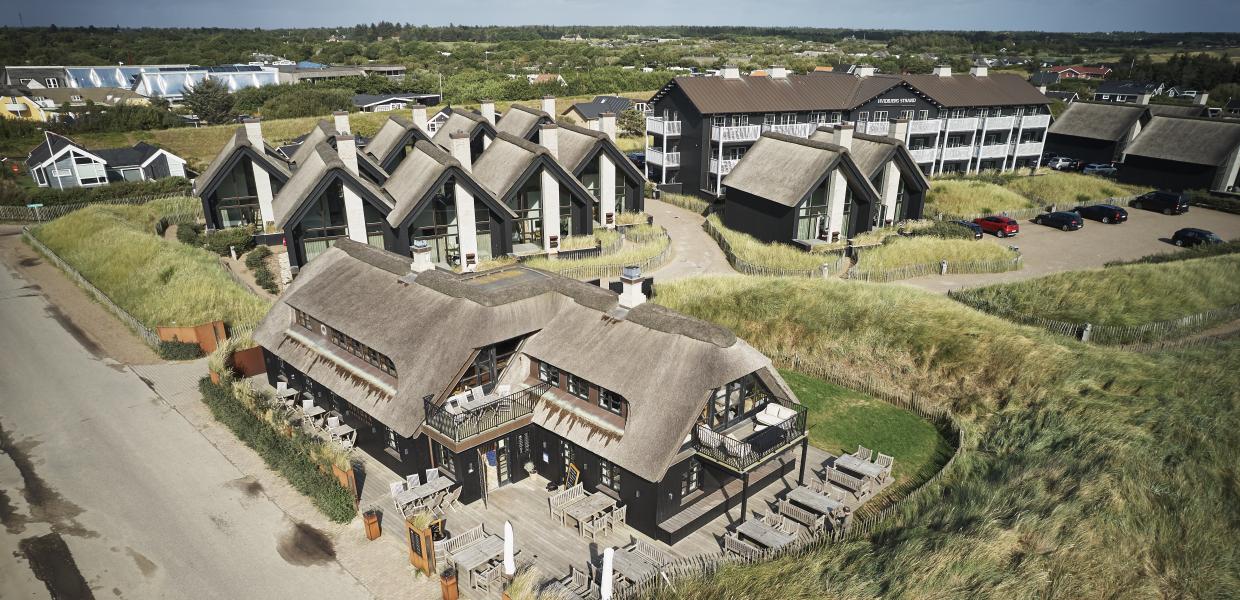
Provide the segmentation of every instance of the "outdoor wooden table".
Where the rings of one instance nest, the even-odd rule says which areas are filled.
[[[565,515],[572,518],[577,521],[579,530],[585,522],[615,507],[617,503],[613,498],[601,493],[595,493],[585,499],[573,504],[566,509]]]
[[[846,454],[837,458],[835,462],[835,467],[845,469],[866,477],[878,480],[882,477],[883,471],[882,467],[874,463],[849,454]]]
[[[346,424],[342,424],[330,429],[329,433],[333,438],[340,439],[351,436],[355,436],[356,432],[354,428]]]
[[[809,488],[803,486],[799,486],[790,491],[787,496],[787,499],[797,504],[823,515],[830,515],[840,507],[841,503],[824,495],[818,493]]]
[[[751,519],[743,522],[735,529],[738,533],[747,537],[767,548],[780,548],[794,541],[795,537],[759,520]]]
[[[656,572],[659,568],[634,552],[628,551],[618,552],[613,554],[613,570],[633,584],[634,583]]]
[[[474,581],[477,569],[488,565],[492,561],[501,557],[504,545],[503,539],[494,535],[490,535],[453,553],[452,560],[457,564],[458,572],[469,572],[470,585],[472,589],[475,585]]]
[[[396,498],[397,504],[404,510],[433,496],[447,491],[453,484],[452,480],[443,476],[441,476],[434,480],[404,491],[398,494]]]

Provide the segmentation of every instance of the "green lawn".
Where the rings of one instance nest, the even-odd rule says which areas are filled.
[[[888,403],[819,379],[785,370],[782,374],[797,397],[808,409],[810,444],[836,455],[854,452],[859,444],[895,458],[893,473],[899,481],[915,475],[930,476],[951,455],[952,447],[931,424],[908,411]]]

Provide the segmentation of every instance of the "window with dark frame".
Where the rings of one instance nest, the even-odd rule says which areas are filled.
[[[599,388],[599,406],[617,415],[621,415],[623,411],[623,401],[622,397],[608,390]]]
[[[599,460],[600,472],[600,483],[604,486],[618,492],[620,491],[621,480],[620,471],[616,466],[610,462],[600,458]]]
[[[688,467],[682,474],[681,481],[681,496],[684,497],[701,488],[701,477],[702,467],[700,462],[696,459],[690,459]]]
[[[541,382],[549,383],[553,387],[558,387],[560,374],[559,369],[545,362],[539,362],[538,377]]]
[[[588,382],[581,378],[572,374],[568,374],[568,392],[573,395],[581,399],[588,399],[589,393],[589,386]]]

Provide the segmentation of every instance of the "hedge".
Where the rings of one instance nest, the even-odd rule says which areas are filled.
[[[64,190],[53,188],[27,188],[13,184],[4,186],[4,193],[0,193],[0,204],[6,205],[23,206],[30,204],[42,204],[46,206],[69,204],[98,202],[146,196],[154,196],[175,193],[187,193],[192,187],[187,179],[179,177],[170,177],[155,180],[114,182],[107,185],[87,188],[69,188]]]
[[[334,522],[347,523],[356,516],[356,507],[352,492],[345,488],[329,473],[325,473],[310,457],[312,451],[323,442],[296,431],[292,437],[286,437],[246,407],[233,392],[230,380],[226,379],[220,384],[213,384],[208,376],[199,381],[200,392],[216,420],[224,424],[244,443],[259,454],[268,466],[282,475],[301,493],[309,497],[320,511]]]

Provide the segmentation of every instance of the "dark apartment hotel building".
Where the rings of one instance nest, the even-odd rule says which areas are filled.
[[[721,77],[676,77],[656,93],[649,104],[654,115],[647,119],[647,176],[666,190],[720,197],[722,180],[766,131],[807,139],[820,125],[852,122],[860,135],[895,136],[892,121],[903,118],[910,121],[902,140],[925,174],[1015,169],[1039,164],[1047,128],[1050,123],[1049,99],[1017,74],[989,74],[985,67],[976,67],[967,74],[952,74],[949,68],[939,66],[931,75],[877,75],[872,68],[860,67],[850,74],[829,72],[795,75],[775,66],[762,76],[741,76],[736,68],[725,69]]]

